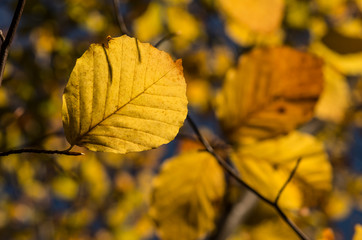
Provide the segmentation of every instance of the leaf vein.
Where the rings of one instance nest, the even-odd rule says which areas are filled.
[[[153,146],[138,143],[134,141],[126,140],[126,139],[111,135],[97,134],[96,134],[92,133],[94,134],[89,134],[89,136],[93,136],[98,137],[96,136],[102,137],[113,138],[118,139],[122,141],[127,142],[140,146],[144,147],[144,146],[148,147],[152,147]],[[107,147],[109,147],[109,145],[105,144],[98,143],[94,143],[96,144]],[[88,143],[93,144],[93,141],[81,141],[84,143]],[[109,148],[112,148],[116,150],[118,150],[118,149],[111,147]]]
[[[141,132],[154,136],[164,139],[168,141],[169,139],[166,138],[161,136],[154,133],[149,132],[141,129],[132,128],[132,127],[119,126],[107,125],[103,124],[99,126],[101,126],[115,128],[121,128],[126,129],[133,130],[137,132],[137,131]]]
[[[138,116],[132,116],[124,114],[118,113],[114,113],[117,115],[118,115],[131,118],[138,119],[153,121],[167,124],[173,126],[179,127],[179,125],[174,124],[159,120],[155,119],[150,119]]]
[[[141,107],[156,109],[158,109],[163,110],[176,112],[179,113],[183,113],[183,112],[179,110],[171,109],[156,107],[143,105],[131,103],[128,104]]]

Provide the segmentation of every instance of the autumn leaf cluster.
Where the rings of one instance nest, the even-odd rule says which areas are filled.
[[[276,211],[263,201],[253,196],[230,175],[200,139],[189,118],[194,119],[202,135],[210,144],[214,152],[232,167],[243,181],[269,201],[278,201],[278,206],[300,229],[313,239],[359,239],[361,231],[360,221],[352,217],[361,214],[361,141],[362,19],[362,1],[250,0],[202,0],[120,1],[120,14],[129,30],[128,35],[120,32],[111,3],[96,0],[78,1],[57,1],[47,4],[29,1],[8,60],[0,96],[1,151],[32,146],[47,149],[69,149],[86,153],[82,156],[24,154],[1,157],[0,236],[11,239],[204,239],[263,239],[299,239]],[[11,5],[6,3],[0,10],[11,12]]]

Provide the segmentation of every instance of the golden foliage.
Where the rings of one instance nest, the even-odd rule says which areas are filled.
[[[93,44],[77,61],[63,95],[63,121],[66,137],[70,144],[82,146],[94,151],[105,151],[119,153],[123,153],[147,150],[172,141],[182,125],[187,113],[186,84],[183,76],[181,60],[174,62],[168,54],[153,47],[149,44],[139,43],[140,60],[138,54],[136,40],[123,35],[122,37],[110,39],[107,45]]]
[[[339,191],[335,191],[329,196],[328,201],[324,207],[324,209],[326,213],[330,218],[331,219],[337,220],[346,218],[351,212],[352,211],[351,206],[351,199],[348,195],[343,192]]]
[[[247,26],[251,30],[257,32],[266,33],[274,31],[279,27],[283,16],[284,4],[284,0],[218,0],[222,11],[230,18],[235,21],[239,24]]]
[[[274,48],[259,48],[254,50],[250,53],[241,57],[237,69],[228,72],[222,91],[218,95],[216,100],[217,114],[221,122],[223,127],[232,140],[237,140],[241,137],[268,138],[287,133],[294,129],[299,125],[309,120],[313,115],[313,110],[315,105],[322,90],[323,81],[322,62],[319,58],[307,53],[300,52],[288,47],[276,47]]]
[[[259,240],[263,239],[274,240],[286,240],[284,239],[293,240],[297,240],[299,239],[292,230],[282,223],[282,221],[278,219],[273,219],[275,220],[266,220],[254,227],[250,227],[244,228],[242,229],[240,234],[236,235],[229,240],[238,240],[242,239],[253,240]]]
[[[361,240],[362,238],[362,225],[360,224],[356,224],[355,227],[355,232],[353,238],[353,240]]]
[[[340,72],[347,75],[353,75],[362,74],[362,39],[361,31],[354,34],[359,36],[349,36],[344,34],[340,31],[334,30],[329,30],[323,37],[321,41],[316,41],[310,45],[310,50],[322,58],[329,63]]]
[[[168,31],[177,35],[172,40],[175,50],[179,51],[187,49],[201,34],[201,26],[198,20],[191,14],[187,10],[186,5],[185,7],[186,2],[182,3],[178,0],[172,0],[169,5],[156,2],[151,2],[146,10],[134,23],[134,27],[136,35],[141,41],[149,41],[157,37],[162,34],[166,35]],[[172,2],[176,1],[175,4]]]
[[[324,74],[325,82],[323,91],[317,104],[315,109],[316,115],[320,119],[337,123],[341,122],[343,119],[347,110],[351,103],[349,87],[347,82],[344,76],[339,73],[330,66],[326,65],[323,72]],[[338,101],[335,100],[338,99]]]
[[[217,205],[221,202],[224,192],[225,185],[223,171],[216,161],[213,156],[206,152],[192,151],[170,159],[164,164],[159,175],[153,180],[153,194],[150,211],[151,216],[155,219],[161,237],[166,240],[175,239],[197,239],[202,236],[207,232],[213,229],[216,215]]]
[[[175,49],[183,49],[188,47],[201,33],[200,29],[201,29],[200,25],[196,18],[183,8],[181,7],[168,7],[166,12],[168,19],[168,27],[170,32],[178,33],[176,37],[172,39],[175,45]]]
[[[162,24],[162,20],[160,17],[162,13],[163,10],[160,4],[156,2],[151,2],[146,10],[143,15],[138,18],[134,21],[134,30],[136,35],[139,40],[144,41],[150,41],[161,33],[163,29]]]
[[[259,42],[275,42],[267,38],[278,39],[278,33],[282,18],[283,18],[284,6],[284,0],[218,0],[217,2],[220,9],[226,18],[226,27],[230,36],[239,43],[248,45]]]
[[[322,235],[321,238],[317,238],[320,240],[333,240],[335,239],[333,230],[329,228],[327,228],[322,231]]]
[[[61,198],[68,200],[70,200],[74,199],[78,191],[78,186],[76,182],[72,179],[68,177],[58,177],[52,180],[52,187],[55,194],[56,195]]]
[[[295,131],[284,137],[259,142],[252,144],[240,146],[231,156],[232,160],[239,171],[243,180],[249,184],[267,198],[272,201],[275,199],[279,191],[290,175],[295,165],[298,158],[302,158],[298,168],[292,180],[283,192],[280,199],[280,205],[285,208],[298,209],[304,205],[310,206],[316,199],[331,189],[332,170],[322,143],[311,135]]]

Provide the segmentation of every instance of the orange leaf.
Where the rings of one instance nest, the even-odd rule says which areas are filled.
[[[229,71],[223,88],[216,101],[217,107],[217,113],[225,130],[232,140],[238,140],[241,135],[260,139],[272,137],[290,132],[299,125],[309,120],[313,115],[314,107],[322,90],[323,81],[322,60],[315,56],[310,54],[298,51],[288,47],[276,47],[274,48],[259,48],[254,50],[250,53],[241,57],[237,69]]]

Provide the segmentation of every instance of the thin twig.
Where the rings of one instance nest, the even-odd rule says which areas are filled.
[[[298,158],[294,167],[287,180],[279,191],[277,196],[274,202],[275,204],[276,205],[277,205],[280,197],[282,193],[286,187],[292,179],[302,159],[301,157],[299,158]]]
[[[64,155],[79,156],[84,155],[84,153],[78,152],[72,152],[71,153],[70,148],[69,148],[65,150],[51,150],[33,149],[23,149],[11,150],[4,152],[0,152],[0,157],[2,156],[6,156],[14,154],[30,153],[45,154],[59,154]]]
[[[5,40],[5,36],[3,34],[2,30],[0,30],[0,37],[2,44]]]
[[[123,16],[119,13],[120,11],[120,4],[119,0],[113,0],[113,6],[116,19],[116,21],[120,29],[121,33],[121,35],[124,34],[128,34],[126,35],[131,36],[125,23],[124,20]]]
[[[221,240],[228,239],[229,236],[233,233],[240,223],[241,222],[246,218],[257,204],[259,202],[257,196],[249,191],[246,191],[245,195],[243,195],[241,199],[233,206],[229,213],[227,217],[220,228],[215,234],[210,240]]]
[[[271,206],[276,209],[276,210],[280,216],[298,236],[303,240],[307,240],[309,239],[286,215],[276,203],[266,198],[260,193],[240,178],[238,172],[233,169],[224,159],[215,152],[213,148],[209,143],[203,136],[199,130],[196,124],[190,116],[191,115],[187,115],[187,119],[191,127],[196,134],[198,138],[208,152],[215,157],[218,162],[230,176],[232,176],[235,180],[246,188],[253,193],[259,198]]]
[[[204,146],[209,153],[214,156],[219,163],[235,180],[241,184],[246,188],[255,194],[261,199],[266,202],[270,204],[273,204],[273,202],[263,196],[245,182],[239,177],[239,173],[232,168],[228,163],[215,152],[213,148],[209,143],[203,136],[199,130],[197,126],[190,116],[191,115],[187,115],[187,119],[189,122],[192,128],[196,134],[199,140]]]
[[[154,46],[154,47],[158,48],[162,43],[178,35],[175,33],[170,33],[166,35],[157,42]]]
[[[16,8],[14,14],[10,27],[7,33],[5,38],[2,43],[0,51],[0,87],[2,82],[4,70],[5,70],[5,66],[9,52],[9,49],[14,38],[16,30],[20,20],[25,4],[26,0],[19,0]]]
[[[119,0],[113,0],[113,7],[116,19],[117,24],[120,30],[121,34],[126,34],[131,37],[132,37],[132,35],[128,29],[126,25],[123,17],[120,13],[120,4]],[[138,54],[138,59],[140,63],[142,62],[141,59],[141,54],[138,41],[136,37],[135,40],[135,41]]]

